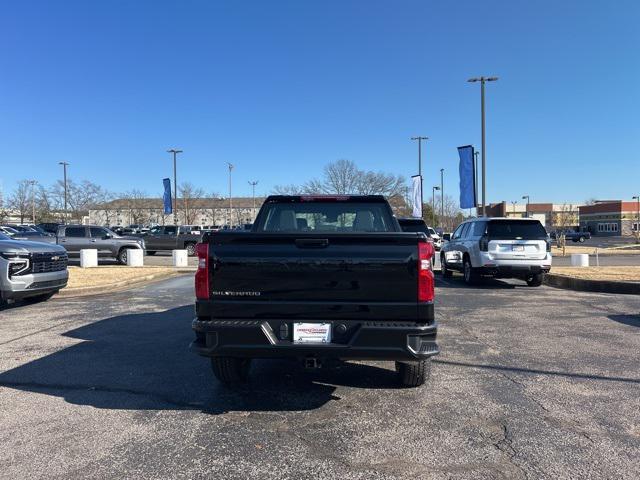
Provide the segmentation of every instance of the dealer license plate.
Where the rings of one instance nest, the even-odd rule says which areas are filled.
[[[327,323],[293,323],[293,339],[294,343],[331,343],[331,324]]]
[[[517,252],[524,252],[525,248],[524,249],[524,245],[512,245],[512,251]]]

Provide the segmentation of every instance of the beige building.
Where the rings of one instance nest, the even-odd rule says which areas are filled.
[[[493,217],[536,218],[548,229],[575,229],[579,224],[579,212],[578,205],[567,203],[563,204],[541,203],[526,203],[508,202],[504,201],[500,203],[490,204],[487,208],[487,215]]]
[[[245,197],[232,198],[231,206],[228,198],[177,199],[177,211],[178,223],[182,225],[192,225],[211,226],[236,225],[253,222],[264,198],[255,198],[255,209],[253,199]],[[135,224],[150,225],[174,224],[174,214],[164,215],[163,210],[163,201],[159,198],[139,198],[137,199],[117,199],[106,203],[97,208],[89,210],[87,223],[92,224],[114,226],[126,226]]]

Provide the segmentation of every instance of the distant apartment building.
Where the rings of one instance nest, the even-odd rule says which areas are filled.
[[[255,199],[255,210],[253,199],[245,197],[232,198],[231,206],[228,198],[210,198],[188,199],[178,198],[176,211],[179,224],[184,225],[219,226],[252,223],[263,201],[262,197]],[[135,224],[150,225],[171,225],[175,222],[173,214],[164,215],[163,202],[161,198],[138,198],[136,199],[117,199],[106,203],[89,211],[87,222],[93,224],[112,226],[126,226]]]
[[[487,216],[494,217],[527,218],[534,218],[540,221],[548,230],[553,229],[577,229],[579,224],[579,206],[576,204],[530,203],[504,202],[489,204],[486,211]]]
[[[581,230],[588,231],[594,235],[605,236],[627,236],[638,232],[638,203],[635,201],[612,200],[614,201],[596,201],[593,205],[579,206],[579,224]]]

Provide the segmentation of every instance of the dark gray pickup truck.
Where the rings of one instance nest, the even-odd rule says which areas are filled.
[[[406,386],[422,385],[430,373],[430,357],[440,352],[436,343],[437,325],[434,318],[434,279],[430,264],[434,253],[432,242],[422,233],[403,233],[383,196],[270,196],[265,201],[250,232],[219,232],[206,234],[196,248],[199,262],[195,278],[196,298],[196,317],[192,324],[196,337],[191,348],[203,356],[211,357],[213,371],[220,381],[231,383],[246,380],[252,358],[301,358],[308,368],[316,367],[331,359],[362,359],[395,361],[401,383]]]
[[[183,227],[169,226],[155,226],[147,233],[141,236],[145,241],[148,255],[153,255],[158,251],[170,251],[176,249],[186,249],[189,256],[194,256],[196,252],[195,249],[196,244],[202,240],[201,234],[195,234],[185,231]]]
[[[80,249],[97,249],[99,257],[111,257],[116,259],[120,264],[127,264],[127,253],[129,249],[145,249],[145,241],[137,237],[131,237],[119,236],[112,231],[105,227],[86,225],[60,225],[57,230],[57,235],[53,236],[45,236],[37,237],[33,236],[22,238],[18,235],[14,235],[14,239],[28,240],[38,242],[51,243],[60,245],[65,248],[69,255],[79,255]]]

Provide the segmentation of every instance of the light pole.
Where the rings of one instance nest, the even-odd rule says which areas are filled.
[[[440,188],[441,194],[441,214],[439,222],[439,226],[442,226],[442,223],[444,219],[444,187],[443,183],[444,173],[444,169],[442,168],[440,169],[441,177],[441,184]]]
[[[513,201],[511,202],[512,204],[512,210],[515,218],[516,207],[517,201]]]
[[[468,82],[474,83],[480,81],[481,83],[481,124],[482,146],[482,216],[485,217],[486,195],[486,153],[485,130],[485,82],[497,81],[499,77],[486,77],[482,76],[469,79]]]
[[[529,195],[522,196],[523,201],[524,200],[526,199],[527,200],[525,213],[525,217],[529,218],[529,207],[530,199]]]
[[[476,216],[477,216],[478,206],[478,157],[479,153],[478,151],[474,151],[474,164],[475,178],[475,182],[474,186],[475,190],[474,192],[475,198]]]
[[[226,162],[228,166],[229,176],[229,227],[230,229],[233,225],[232,212],[232,182],[231,173],[234,167],[234,165],[229,162]]]
[[[636,230],[636,238],[640,240],[640,196],[633,196],[632,199],[637,200],[637,212],[636,227],[635,232]]]
[[[173,208],[174,224],[176,227],[178,226],[177,207],[177,165],[176,158],[178,154],[183,152],[182,150],[174,149],[170,149],[166,151],[173,154],[173,160],[174,194],[174,204]],[[176,228],[176,235],[180,229]]]
[[[432,224],[434,228],[435,226],[435,191],[440,190],[440,187],[436,186],[433,186],[432,191]]]
[[[67,167],[70,163],[66,162],[63,161],[58,163],[63,166],[64,184],[64,222],[66,225],[68,216],[67,211]]]
[[[419,166],[418,164],[419,169],[418,171],[420,178],[421,196],[420,201],[421,199],[421,212],[422,210],[422,206],[424,205],[423,194],[423,182],[421,170],[422,163],[421,156],[421,146],[422,140],[428,140],[428,137],[424,136],[418,136],[414,137],[411,137],[411,140],[417,140],[418,142],[418,160]]]
[[[258,183],[258,181],[256,180],[254,181],[248,181],[252,188],[252,200],[253,206],[252,215],[255,222],[255,210],[256,206],[255,201],[255,188]]]
[[[31,186],[31,193],[32,213],[32,222],[35,226],[35,186],[38,182],[35,180],[29,180],[28,182]]]

